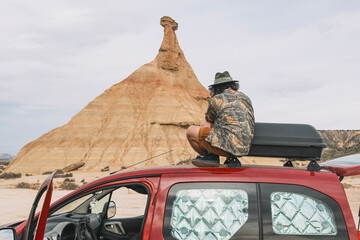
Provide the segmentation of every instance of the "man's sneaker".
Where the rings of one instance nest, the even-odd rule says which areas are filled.
[[[219,156],[217,155],[212,154],[208,154],[204,156],[202,156],[198,155],[196,158],[192,159],[192,164],[198,167],[217,167],[220,165]]]

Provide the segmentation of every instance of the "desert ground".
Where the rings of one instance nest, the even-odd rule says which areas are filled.
[[[32,176],[22,176],[21,178],[11,179],[0,179],[0,215],[2,216],[0,219],[0,226],[4,224],[26,219],[30,211],[31,206],[37,192],[37,190],[26,188],[16,188],[17,185],[22,182],[29,183],[32,188],[35,188],[44,181],[47,175],[36,175]],[[346,178],[342,181],[354,218],[357,227],[358,221],[358,214],[360,203],[360,176],[350,177]],[[73,177],[69,178],[75,180],[75,184],[79,186],[105,176],[109,175],[109,172],[84,172],[78,171],[73,173]],[[54,178],[54,185],[55,189],[53,194],[52,201],[53,202],[71,192],[70,190],[62,190],[58,187],[64,182],[64,178]],[[136,194],[129,194],[129,192],[122,192],[121,194],[125,201],[134,202],[139,201]],[[132,213],[137,211],[139,212],[143,211],[141,205],[130,210]],[[121,206],[117,206],[119,212],[126,212],[127,210]]]

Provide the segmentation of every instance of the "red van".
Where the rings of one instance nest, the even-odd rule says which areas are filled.
[[[305,239],[350,240],[360,239],[344,190],[339,179],[345,176],[360,174],[360,155],[356,161],[337,161],[318,164],[324,144],[315,129],[308,125],[288,124],[257,124],[252,149],[250,154],[254,156],[268,156],[286,157],[288,161],[285,167],[241,165],[237,164],[233,167],[225,164],[215,168],[200,168],[189,165],[159,167],[120,172],[95,181],[82,187],[50,205],[52,190],[52,179],[55,172],[49,176],[40,189],[28,220],[4,227],[0,231],[0,239],[47,240],[113,240],[118,239],[122,240],[149,239],[155,240],[206,239],[262,239],[267,240],[284,239],[301,240]],[[307,168],[290,167],[295,160],[310,161]],[[45,201],[39,214],[34,213],[40,197],[44,194]],[[125,199],[123,192],[130,194],[131,198]]]

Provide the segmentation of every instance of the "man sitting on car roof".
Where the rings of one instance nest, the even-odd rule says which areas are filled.
[[[214,83],[208,87],[212,98],[209,101],[207,111],[205,115],[206,121],[199,126],[190,126],[186,132],[188,140],[193,149],[200,155],[193,159],[192,163],[197,166],[219,166],[219,156],[224,156],[230,158],[234,156],[243,156],[249,153],[251,142],[254,135],[254,112],[250,98],[243,93],[238,91],[239,85],[237,80],[233,80],[229,73],[226,71],[222,73],[216,73]]]

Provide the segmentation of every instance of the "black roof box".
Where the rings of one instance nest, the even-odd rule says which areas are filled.
[[[301,160],[320,160],[322,149],[326,147],[326,145],[317,130],[313,126],[305,124],[291,124],[269,123],[255,123],[255,132],[250,151],[248,155],[251,156],[258,156],[277,157]]]

